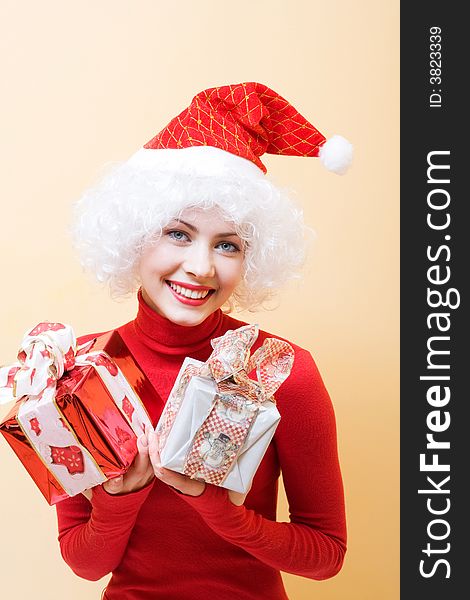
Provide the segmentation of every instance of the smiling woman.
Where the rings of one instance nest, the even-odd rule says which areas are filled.
[[[216,233],[222,236],[218,242],[228,241],[244,251],[243,276],[223,309],[254,310],[268,302],[288,280],[299,277],[305,254],[306,234],[313,238],[312,231],[304,225],[302,211],[291,202],[287,193],[273,184],[259,169],[246,160],[214,147],[203,146],[184,148],[180,150],[140,150],[127,161],[114,167],[93,187],[86,191],[76,206],[73,230],[74,242],[84,268],[94,274],[98,280],[109,285],[112,297],[129,297],[140,286],[139,265],[143,254],[161,238],[164,228],[174,238],[187,236],[190,241],[195,232],[181,213],[190,208],[201,213],[216,209],[224,224]],[[224,233],[234,233],[237,237],[229,239]],[[175,166],[174,152],[181,157]]]
[[[181,214],[182,218],[173,220],[163,231],[161,236],[143,252],[139,265],[139,274],[142,287],[142,295],[147,304],[160,314],[175,323],[186,326],[197,325],[203,322],[208,316],[226,303],[242,280],[244,256],[242,250],[243,242],[235,232],[224,232],[227,228],[227,224],[219,210],[214,208],[206,211],[199,209],[188,209]],[[172,229],[177,225],[181,229]]]
[[[304,257],[306,228],[301,211],[266,176],[260,157],[264,152],[319,157],[326,167],[342,174],[351,156],[351,145],[340,136],[327,140],[282,97],[260,83],[246,83],[205,90],[195,97],[190,106],[125,163],[115,167],[77,203],[74,236],[84,266],[109,286],[114,297],[138,292],[139,309],[136,318],[116,329],[162,399],[160,404],[141,398],[155,425],[186,356],[206,362],[212,351],[211,341],[247,324],[228,315],[233,309],[259,309],[287,280],[298,276]],[[291,374],[275,393],[281,419],[246,495],[162,468],[155,434],[151,430],[138,439],[138,455],[126,474],[57,504],[60,546],[64,559],[79,576],[94,580],[113,573],[103,597],[108,600],[202,600],[212,596],[239,600],[286,599],[280,570],[319,580],[334,576],[341,569],[346,549],[346,531],[342,481],[337,453],[335,418],[330,399],[310,353],[290,341],[295,354]],[[290,509],[290,522],[276,523],[278,481],[281,471]],[[252,350],[256,351],[271,334],[261,330]],[[89,334],[78,341],[85,342],[96,334]]]

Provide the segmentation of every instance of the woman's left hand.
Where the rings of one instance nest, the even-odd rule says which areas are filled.
[[[197,480],[165,468],[161,466],[160,455],[158,449],[158,438],[154,431],[149,431],[147,437],[149,452],[149,457],[154,470],[155,476],[162,481],[184,494],[192,496],[200,496],[204,491],[206,486],[205,482]],[[229,490],[228,493],[230,499],[233,504],[239,506],[243,504],[246,494],[243,494]]]

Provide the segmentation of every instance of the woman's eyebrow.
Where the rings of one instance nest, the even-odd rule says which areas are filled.
[[[181,219],[175,218],[173,221],[184,225],[190,229],[192,231],[199,234],[199,230],[193,225],[189,223],[188,223]],[[229,232],[226,232],[217,234],[215,237],[222,237],[235,236],[239,237],[237,233],[233,231]]]

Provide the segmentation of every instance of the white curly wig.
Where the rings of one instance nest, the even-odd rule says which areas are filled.
[[[253,311],[264,306],[288,280],[298,278],[305,258],[307,235],[312,238],[313,231],[304,225],[302,210],[293,203],[286,191],[277,187],[250,161],[213,147],[198,147],[173,150],[140,150],[125,162],[113,165],[96,185],[86,191],[74,206],[74,216],[71,232],[84,269],[93,273],[99,281],[109,285],[111,296],[115,299],[127,297],[139,288],[139,262],[144,249],[160,237],[164,227],[187,208],[220,209],[223,218],[234,225],[238,235],[245,243],[245,253],[243,277],[225,308],[226,312],[241,310]]]

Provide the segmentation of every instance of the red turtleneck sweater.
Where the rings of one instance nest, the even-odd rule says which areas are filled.
[[[90,580],[97,580],[112,572],[104,597],[108,600],[206,600],[211,597],[227,600],[287,599],[279,570],[319,580],[331,577],[341,569],[346,546],[346,533],[342,481],[338,461],[334,412],[327,392],[309,352],[290,342],[295,352],[294,370],[275,395],[282,420],[254,478],[253,484],[243,506],[233,506],[224,488],[207,485],[201,496],[193,497],[179,494],[158,479],[139,491],[119,496],[108,495],[100,485],[94,489],[91,504],[82,494],[57,504],[60,548],[65,560],[77,575]],[[195,328],[175,325],[149,308],[140,295],[137,318],[117,330],[163,400],[160,406],[145,406],[156,424],[185,355],[205,362],[211,353],[210,340],[245,324],[217,311]],[[276,522],[278,479],[281,470],[290,510],[290,522]],[[261,330],[252,352],[271,334]],[[79,344],[88,339],[92,335],[79,338]]]

